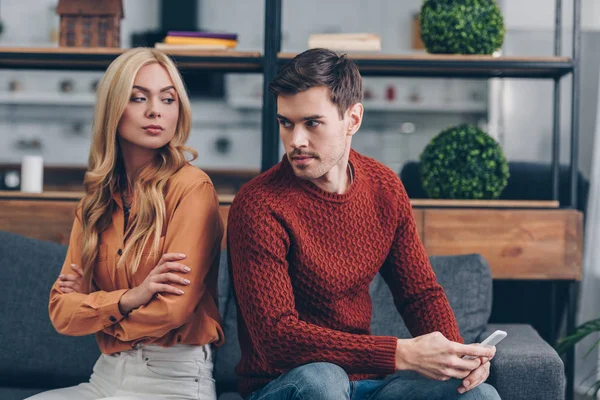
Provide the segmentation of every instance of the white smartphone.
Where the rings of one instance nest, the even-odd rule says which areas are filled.
[[[507,336],[507,332],[500,330],[496,330],[482,342],[478,345],[486,347],[491,347],[495,346]],[[469,360],[477,358],[478,357],[470,356],[466,356],[466,355],[461,358],[465,359],[469,359]]]

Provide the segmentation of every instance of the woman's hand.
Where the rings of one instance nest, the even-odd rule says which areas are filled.
[[[129,290],[122,296],[119,302],[119,309],[124,316],[133,310],[149,303],[156,293],[169,293],[177,295],[183,295],[184,291],[170,284],[189,285],[190,281],[174,273],[174,272],[185,273],[189,272],[190,268],[178,262],[186,257],[184,254],[174,253],[168,253],[163,255],[156,266],[139,286]]]
[[[59,275],[58,282],[59,287],[63,293],[71,293],[75,292],[80,293],[84,293],[83,276],[83,271],[80,267],[75,264],[71,264],[71,267],[76,274],[63,274]]]

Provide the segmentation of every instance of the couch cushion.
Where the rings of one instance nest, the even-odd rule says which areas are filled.
[[[237,311],[233,291],[229,285],[230,279],[227,263],[227,251],[221,252],[221,261],[219,273],[219,284],[229,288],[228,297],[220,309],[221,314],[223,321],[223,327],[225,334],[225,343],[215,351],[214,376],[217,386],[217,393],[232,392],[237,392],[237,377],[234,370],[241,357],[241,352],[238,340],[237,319]]]
[[[481,255],[474,255],[440,256],[429,257],[438,281],[443,288],[456,317],[460,332],[466,343],[474,343],[485,329],[491,313],[492,297],[492,278],[489,266]],[[395,336],[401,338],[407,338],[411,337],[394,305],[391,293],[382,277],[377,275],[370,288],[373,305],[373,316],[371,324],[373,334]]]
[[[50,389],[34,388],[36,389],[28,388],[6,387],[0,387],[0,399],[5,400],[22,400],[44,391],[48,390]]]
[[[48,312],[48,305],[50,289],[60,272],[66,253],[66,246],[37,240],[0,231],[0,269],[4,282],[8,283],[0,292],[1,315],[3,319],[0,328],[0,386],[53,388],[73,385],[88,380],[94,364],[100,353],[94,336],[78,337],[69,337],[58,334],[50,323]]]
[[[222,316],[225,310],[227,302],[230,295],[231,287],[229,284],[228,270],[227,261],[227,250],[221,251],[219,268],[218,275],[218,302],[217,306]]]

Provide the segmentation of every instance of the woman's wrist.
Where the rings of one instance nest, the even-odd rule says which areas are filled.
[[[133,294],[133,289],[130,289],[125,292],[121,297],[118,304],[119,310],[121,314],[125,316],[132,311],[135,307],[131,305],[130,299]]]

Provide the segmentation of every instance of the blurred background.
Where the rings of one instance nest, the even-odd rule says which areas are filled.
[[[430,140],[448,126],[468,123],[480,127],[498,141],[509,162],[550,167],[552,151],[553,80],[365,77],[363,86],[365,111],[363,126],[352,142],[355,149],[384,163],[400,175],[417,160]],[[33,154],[42,156],[44,165],[44,191],[81,191],[89,151],[95,87],[102,75],[101,71],[29,69],[23,70],[2,68],[0,72],[0,190],[19,190],[22,157]],[[187,71],[181,69],[192,100],[193,123],[189,143],[200,154],[194,163],[210,174],[220,195],[234,195],[241,185],[261,172],[262,108],[262,73],[226,74],[209,71]],[[385,54],[425,54],[420,39],[417,20],[423,0],[283,0],[281,51],[294,53],[306,50],[311,34],[369,32],[381,37],[381,52]],[[237,51],[264,52],[265,4],[264,0],[123,0],[124,16],[120,24],[120,47],[153,46],[167,30],[197,30],[237,33]],[[586,212],[588,184],[595,174],[594,211],[591,226],[600,225],[600,156],[593,157],[595,148],[600,149],[594,138],[597,128],[600,64],[600,0],[582,0],[578,169],[582,182],[579,209]],[[499,0],[507,33],[499,54],[505,56],[552,56],[554,47],[555,0]],[[0,0],[0,47],[58,47],[60,18],[57,12],[57,0]],[[546,324],[550,294],[543,282],[495,282],[495,299],[492,319],[501,322],[524,321],[534,324],[544,338],[555,338],[555,332]],[[597,264],[596,237],[600,231],[586,231],[584,299],[581,305],[579,321],[599,317],[600,268]],[[561,80],[560,163],[565,167],[569,163],[571,118],[571,74]],[[563,2],[562,55],[572,55],[572,0]],[[598,365],[597,352],[585,358],[581,350],[577,359],[576,386],[595,371]],[[410,197],[419,197],[419,188],[405,180]],[[549,196],[551,187],[546,179],[542,198]],[[561,304],[566,292],[558,291],[554,300]],[[526,309],[518,304],[523,298],[532,303]]]
[[[552,131],[552,80],[484,80],[365,77],[364,84],[366,113],[362,129],[352,143],[357,150],[381,161],[399,173],[407,162],[416,160],[429,140],[446,127],[464,122],[480,126],[499,141],[509,161],[528,161],[550,163]],[[94,87],[103,72],[2,69],[0,76],[0,170],[18,172],[22,156],[33,152],[43,155],[45,170],[44,190],[80,190],[82,171],[87,162],[94,100]],[[196,164],[213,174],[220,194],[233,194],[242,183],[259,173],[261,166],[261,130],[262,74],[195,73],[184,76],[193,101],[193,129],[189,143],[200,152]],[[282,52],[298,52],[306,49],[310,33],[329,33],[370,32],[381,36],[382,53],[423,53],[415,22],[422,0],[385,1],[339,0],[283,1],[282,20]],[[238,34],[237,50],[262,51],[264,32],[264,5],[262,0],[199,0],[195,1],[123,0],[125,17],[121,22],[121,48],[152,43],[151,34],[173,24],[166,11],[179,16],[180,24],[203,30],[233,32]],[[501,55],[550,56],[553,50],[554,3],[548,0],[501,0],[500,4],[507,32]],[[580,132],[580,169],[585,178],[590,176],[600,59],[600,3],[594,0],[586,0],[582,6],[582,40]],[[56,0],[0,0],[0,15],[4,30],[0,35],[0,46],[52,47],[57,45],[59,22]],[[568,143],[570,123],[570,76],[562,80],[561,142]],[[567,0],[563,8],[563,54],[570,55],[572,8]],[[569,148],[565,144],[561,149],[561,163],[568,163]]]

